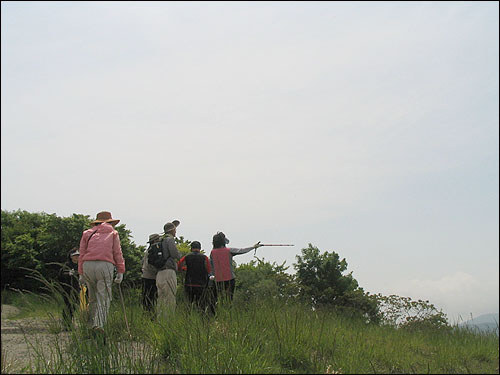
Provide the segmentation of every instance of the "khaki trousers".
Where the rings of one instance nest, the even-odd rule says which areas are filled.
[[[112,263],[105,261],[85,261],[83,264],[83,278],[88,287],[89,297],[89,323],[93,329],[93,327],[98,327],[103,328],[106,322],[112,297],[112,286],[114,266]]]
[[[158,296],[157,305],[158,313],[165,314],[169,311],[174,311],[176,306],[176,302],[177,280],[176,271],[172,269],[166,269],[158,271],[156,278],[156,284],[158,291]]]

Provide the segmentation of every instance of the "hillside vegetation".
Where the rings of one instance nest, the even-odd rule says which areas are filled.
[[[371,373],[498,373],[498,336],[484,335],[454,328],[444,330],[432,328],[408,329],[368,323],[361,319],[349,317],[332,309],[312,309],[302,304],[282,303],[268,299],[248,304],[238,297],[231,306],[220,306],[216,317],[209,317],[190,307],[181,299],[175,312],[166,320],[154,321],[141,310],[138,290],[128,290],[125,294],[126,316],[130,329],[130,337],[119,298],[113,300],[106,331],[106,341],[92,336],[83,324],[77,324],[66,343],[55,340],[50,353],[46,354],[33,342],[35,357],[31,367],[24,370],[29,373],[326,373],[334,374]],[[57,327],[59,305],[56,299],[44,299],[34,294],[9,299],[21,308],[22,314],[50,316],[54,319],[53,327]]]
[[[123,284],[113,287],[114,296],[104,336],[92,336],[84,323],[86,313],[80,312],[67,342],[55,341],[48,358],[46,350],[37,350],[34,337],[25,336],[35,352],[35,360],[26,372],[45,373],[498,373],[498,335],[482,334],[450,325],[445,314],[430,302],[397,295],[384,296],[365,292],[347,269],[347,261],[332,250],[323,252],[312,244],[303,249],[293,265],[296,273],[290,274],[285,263],[278,265],[256,257],[250,263],[236,266],[236,291],[233,304],[218,304],[216,316],[207,316],[187,305],[183,292],[183,273],[178,273],[177,310],[166,319],[153,318],[143,312],[141,304],[141,261],[145,246],[136,246],[131,240],[131,232],[122,225],[117,226],[127,269]],[[2,269],[2,302],[19,306],[22,316],[51,318],[50,330],[55,333],[61,329],[62,287],[56,276],[70,249],[79,243],[82,231],[89,227],[91,217],[78,214],[63,219],[53,214],[2,211],[1,223]],[[190,241],[180,237],[175,240],[182,254],[189,252]]]

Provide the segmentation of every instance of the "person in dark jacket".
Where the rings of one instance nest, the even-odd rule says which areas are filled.
[[[155,311],[156,303],[158,296],[158,290],[156,284],[156,278],[158,271],[155,267],[149,264],[148,259],[148,249],[146,249],[143,257],[142,264],[142,305],[145,311],[152,313]],[[151,234],[149,237],[148,244],[155,242],[160,238],[160,234]]]
[[[68,259],[59,272],[59,280],[63,291],[62,296],[63,294],[64,306],[62,312],[62,316],[64,327],[67,330],[71,329],[73,316],[75,307],[78,303],[79,299],[80,287],[78,277],[78,267],[79,251],[78,247],[73,247],[68,254]]]
[[[201,244],[197,241],[193,241],[191,244],[191,252],[179,260],[178,265],[178,271],[186,271],[184,288],[191,304],[195,304],[203,311],[205,311],[207,306],[207,295],[206,297],[208,283],[211,271],[211,267],[210,262],[207,256],[201,253]]]

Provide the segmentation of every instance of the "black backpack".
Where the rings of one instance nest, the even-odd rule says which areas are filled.
[[[162,245],[162,241],[157,242],[151,243],[148,249],[148,263],[158,269],[162,269],[165,265],[168,257],[164,256],[164,253]]]

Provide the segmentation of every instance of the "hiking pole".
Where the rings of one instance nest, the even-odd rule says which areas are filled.
[[[119,283],[118,285],[120,296],[122,306],[124,314],[127,330],[130,338],[132,338],[132,337],[129,326],[126,313],[124,302],[124,300],[121,288],[121,284]]]
[[[260,244],[260,246],[295,246],[292,244]]]

